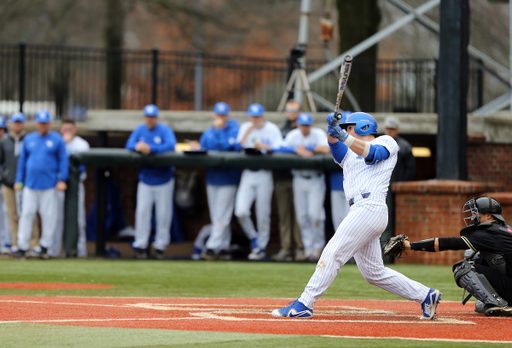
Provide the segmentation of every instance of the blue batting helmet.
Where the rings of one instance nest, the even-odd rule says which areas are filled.
[[[144,107],[143,112],[144,116],[147,116],[158,117],[159,111],[158,107],[157,106],[153,104],[149,104]]]
[[[342,117],[340,121],[339,122],[340,124],[344,123],[349,115],[353,113],[352,111],[348,111],[348,110],[341,113]]]
[[[341,128],[346,129],[350,125],[355,125],[355,133],[359,135],[377,134],[377,123],[374,117],[369,114],[362,112],[356,112],[351,114],[346,117],[345,121],[340,124]]]
[[[224,102],[219,102],[217,103],[216,103],[213,109],[213,112],[218,115],[229,115],[230,109],[228,104]]]
[[[0,128],[6,129],[7,127],[7,125],[6,120],[4,116],[0,116]]]

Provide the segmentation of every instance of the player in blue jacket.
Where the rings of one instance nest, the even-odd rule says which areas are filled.
[[[170,228],[172,219],[173,207],[174,179],[174,167],[142,167],[139,171],[139,181],[137,191],[137,200],[135,230],[135,240],[133,244],[135,251],[135,258],[144,259],[148,257],[147,251],[151,229],[152,208],[155,204],[156,222],[156,233],[153,245],[156,259],[163,259],[166,248],[170,242]],[[138,152],[144,155],[164,153],[174,151],[176,143],[176,138],[172,129],[168,126],[158,122],[159,108],[153,104],[149,104],[143,109],[144,122],[133,131],[126,144],[126,149]]]
[[[231,231],[230,224],[233,213],[237,188],[240,178],[241,169],[229,169],[205,168],[207,187],[207,196],[212,228],[211,234],[206,244],[207,251],[200,256],[204,259],[209,260],[217,259],[228,260],[232,257],[228,251],[231,240]],[[213,125],[204,132],[201,137],[199,142],[201,149],[211,151],[235,151],[236,139],[239,129],[238,121],[229,119],[230,108],[225,102],[220,102],[214,105],[213,113]]]
[[[57,225],[57,191],[62,192],[66,190],[67,186],[69,163],[63,138],[59,133],[51,130],[51,118],[48,111],[43,110],[37,113],[35,118],[37,131],[29,134],[25,137],[22,149],[19,156],[14,190],[23,190],[22,197],[22,206],[18,231],[18,251],[15,257],[24,258],[29,247],[29,243],[32,230],[33,221],[37,212],[41,215],[42,233],[40,241],[42,259],[49,259],[48,249],[53,244],[53,238]]]

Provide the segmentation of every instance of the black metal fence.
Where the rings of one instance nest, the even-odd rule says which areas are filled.
[[[210,110],[216,102],[222,100],[228,103],[233,110],[245,110],[250,103],[259,102],[269,110],[276,110],[284,91],[288,73],[288,58],[272,59],[152,50],[110,50],[99,48],[85,48],[18,44],[20,45],[0,45],[0,114],[9,114],[21,109],[30,117],[43,107],[58,117],[65,115],[81,120],[85,118],[87,109],[119,108],[124,109],[141,109],[146,104],[154,102],[163,110]],[[381,112],[436,112],[436,83],[437,61],[433,59],[402,59],[398,60],[356,61],[350,79],[360,78],[365,74],[376,74],[377,92],[376,110],[365,110]],[[331,73],[314,82],[311,87],[314,92],[328,100],[334,101],[338,82]],[[475,66],[470,67],[468,110],[476,109],[481,98],[482,83]],[[319,60],[307,60],[307,73],[320,68],[326,62]]]

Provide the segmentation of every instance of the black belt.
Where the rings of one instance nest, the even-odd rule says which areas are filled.
[[[361,194],[362,198],[365,199],[369,197],[371,193],[365,193]],[[349,205],[352,206],[354,203],[354,198],[351,198],[349,201]]]
[[[249,168],[249,171],[256,172],[260,170],[259,168],[257,169],[253,169]]]

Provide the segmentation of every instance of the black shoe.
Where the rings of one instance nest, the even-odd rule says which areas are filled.
[[[226,250],[221,250],[218,254],[217,256],[219,260],[227,261],[232,260],[232,256],[230,252]]]
[[[19,249],[19,250],[13,253],[12,256],[19,260],[26,260],[26,251]]]
[[[212,249],[207,249],[206,253],[202,253],[201,256],[202,259],[207,260],[215,260],[217,259],[217,255],[215,253]]]
[[[41,249],[40,258],[46,260],[50,259],[50,255],[48,253],[48,249],[44,247],[41,247]]]
[[[495,306],[493,307],[488,308],[484,311],[485,316],[512,316],[512,308],[508,306]]]
[[[154,259],[159,260],[164,260],[164,252],[165,254],[164,250],[160,250],[156,249],[155,248]]]
[[[147,250],[145,249],[135,248],[134,251],[134,256],[132,256],[136,259],[147,259],[148,257]]]

